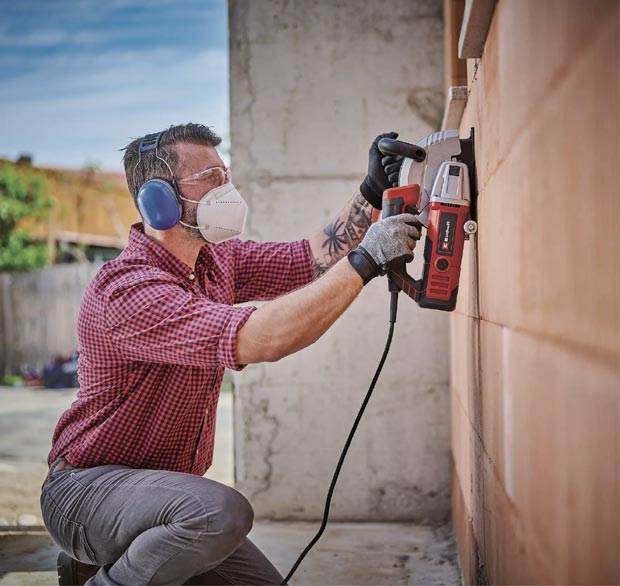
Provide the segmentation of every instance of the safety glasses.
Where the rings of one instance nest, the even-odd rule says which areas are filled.
[[[231,177],[231,172],[230,168],[218,167],[213,167],[201,171],[183,179],[177,180],[177,184],[190,184],[203,185],[209,189],[212,189],[220,186],[229,181]]]

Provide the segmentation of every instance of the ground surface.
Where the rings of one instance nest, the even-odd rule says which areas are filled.
[[[76,389],[59,390],[0,387],[0,528],[10,526],[42,526],[42,521],[39,506],[40,488],[48,469],[46,459],[51,446],[52,433],[59,418],[75,399]],[[223,392],[219,402],[214,463],[207,476],[229,485],[233,485],[232,404],[232,391]]]
[[[43,527],[38,502],[40,486],[48,468],[45,461],[54,427],[60,415],[71,403],[75,395],[75,390],[27,390],[0,387],[0,585],[56,585],[55,562],[58,550]],[[460,584],[460,576],[455,558],[455,545],[449,527],[437,529],[409,524],[387,523],[330,523],[324,535],[299,568],[291,583],[320,585],[387,584]],[[319,527],[319,523],[257,522],[250,536],[284,575]],[[215,464],[206,476],[232,485],[232,393],[223,393],[219,406]]]

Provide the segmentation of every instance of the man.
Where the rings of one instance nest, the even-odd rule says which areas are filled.
[[[383,272],[388,261],[401,256],[411,257],[419,232],[409,224],[416,219],[408,213],[371,224],[372,206],[380,207],[382,190],[390,186],[383,165],[393,174],[400,161],[382,157],[375,140],[370,150],[369,172],[360,190],[328,226],[307,239],[289,243],[258,243],[225,237],[242,231],[246,206],[216,150],[220,140],[208,127],[187,123],[130,143],[125,150],[124,162],[128,185],[145,222],[131,227],[128,246],[118,258],[105,264],[87,288],[78,319],[80,391],[74,404],[60,417],[49,458],[50,470],[40,497],[45,524],[56,543],[76,560],[101,567],[87,584],[200,584],[281,584],[282,576],[246,537],[254,521],[251,506],[238,491],[203,477],[212,460],[216,405],[225,368],[240,370],[248,364],[278,360],[315,342],[353,301],[367,281]],[[272,300],[259,308],[235,305],[255,300]],[[172,222],[158,213],[171,203]]]

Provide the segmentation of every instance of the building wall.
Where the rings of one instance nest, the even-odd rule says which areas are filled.
[[[438,0],[339,1],[236,0],[230,3],[231,123],[233,178],[250,205],[249,236],[260,241],[294,239],[307,236],[330,220],[355,192],[366,171],[368,146],[378,133],[396,129],[404,140],[415,141],[439,128],[443,105],[443,48],[442,3]],[[389,301],[385,279],[377,279],[364,289],[359,299],[315,345],[277,363],[250,366],[236,378],[236,485],[251,499],[258,517],[316,519],[322,515],[326,492],[339,455],[378,362],[387,336]],[[441,521],[449,515],[448,316],[425,311],[402,299],[392,352],[345,464],[332,507],[333,518]],[[412,271],[421,273],[419,261]]]
[[[461,126],[462,136],[475,126],[479,195],[479,233],[466,247],[458,308],[450,320],[453,487],[453,518],[465,580],[469,583],[617,584],[620,580],[619,559],[619,288],[618,283],[619,253],[619,4],[614,0],[544,0],[498,1],[480,61],[469,61],[470,94]]]

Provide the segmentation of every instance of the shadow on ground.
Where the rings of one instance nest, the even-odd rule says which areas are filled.
[[[52,585],[57,584],[56,565],[56,560],[59,550],[43,527],[40,531],[18,532],[4,531],[0,533],[0,585]]]

